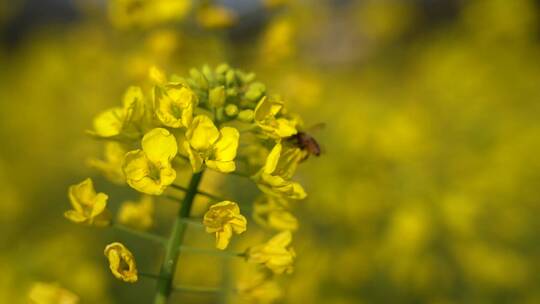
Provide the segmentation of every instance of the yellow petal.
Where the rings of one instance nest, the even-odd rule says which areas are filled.
[[[84,216],[83,214],[78,212],[74,210],[69,210],[65,212],[64,213],[64,217],[68,218],[67,219],[72,221],[76,223],[83,223],[88,220],[88,217]]]
[[[108,197],[106,194],[102,193],[98,193],[95,197],[90,216],[95,217],[100,214],[106,209]]]
[[[142,140],[142,149],[146,154],[147,158],[157,166],[168,166],[171,160],[176,156],[178,149],[175,137],[167,130],[162,128],[156,128],[146,133]]]
[[[265,165],[263,169],[263,172],[267,174],[272,174],[272,172],[276,169],[280,156],[282,148],[282,147],[281,143],[277,143],[273,148],[267,157],[267,159]]]
[[[232,229],[229,225],[225,226],[223,230],[221,231],[216,232],[216,248],[222,250],[226,249],[227,248],[229,243],[232,236]]]
[[[235,159],[237,151],[239,139],[239,133],[237,129],[230,127],[223,127],[220,131],[221,135],[219,139],[214,146],[214,160],[221,161],[231,161]]]
[[[211,119],[203,115],[199,115],[193,119],[192,123],[190,127],[186,133],[186,137],[189,141],[190,145],[196,150],[201,151],[205,151],[209,149],[218,139],[220,134],[218,130],[214,124]]]
[[[191,148],[190,144],[186,141],[185,143],[184,141],[184,148],[189,157],[193,172],[200,172],[202,168],[203,163],[203,159],[199,154],[199,153]]]
[[[233,161],[218,161],[208,160],[204,163],[206,163],[207,167],[213,170],[225,173],[234,172],[236,168],[235,162]]]
[[[112,137],[120,134],[123,126],[123,122],[124,116],[122,108],[113,108],[99,114],[94,120],[94,130],[97,135],[103,137]]]
[[[123,122],[124,126],[129,123],[138,121],[143,117],[144,113],[144,98],[143,93],[140,87],[134,86],[130,86],[124,94],[124,98],[123,103],[124,103],[123,118]]]

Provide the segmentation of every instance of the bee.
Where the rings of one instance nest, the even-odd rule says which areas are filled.
[[[304,131],[299,131],[295,134],[287,138],[287,141],[294,145],[302,150],[307,152],[305,157],[301,160],[303,161],[307,159],[309,155],[320,156],[322,152],[321,147],[315,138],[306,132]],[[323,127],[323,125],[321,124],[316,127]]]

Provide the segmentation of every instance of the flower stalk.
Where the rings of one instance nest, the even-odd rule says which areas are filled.
[[[155,294],[154,304],[166,304],[169,297],[173,289],[172,283],[181,245],[183,241],[187,226],[187,223],[183,221],[184,218],[188,218],[190,214],[191,208],[204,172],[203,170],[201,172],[193,174],[189,184],[179,212],[173,226],[170,237],[166,245],[166,249],[164,258],[159,277],[163,277],[165,279],[157,281],[156,296]]]

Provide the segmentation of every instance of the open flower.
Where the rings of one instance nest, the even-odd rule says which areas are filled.
[[[175,137],[167,130],[162,128],[155,128],[146,134],[142,140],[142,149],[135,150],[127,153],[124,160],[123,169],[127,183],[133,188],[144,193],[154,195],[160,195],[169,185],[173,183],[176,177],[176,173],[171,164],[171,160],[177,155],[177,145]]]
[[[117,242],[113,242],[105,247],[104,254],[109,261],[109,267],[111,271],[116,278],[125,282],[133,283],[137,281],[138,277],[138,273],[134,257],[132,253],[121,243]]]
[[[293,264],[295,257],[295,252],[290,246],[292,239],[292,235],[290,231],[283,231],[273,237],[265,243],[248,249],[247,254],[247,261],[251,263],[262,264],[277,274],[288,273],[292,273],[293,269]]]
[[[272,138],[278,139],[291,136],[297,133],[295,121],[287,119],[283,117],[276,117],[281,111],[283,107],[283,103],[276,100],[271,100],[265,96],[264,96],[257,105],[254,112],[254,118],[255,122],[262,130],[264,134]]]
[[[184,143],[184,147],[189,157],[194,172],[199,172],[204,164],[209,168],[225,173],[232,172],[236,169],[234,160],[237,152],[239,137],[239,133],[235,128],[229,127],[223,127],[219,131],[210,118],[203,115],[198,115],[193,121],[186,133],[186,140]]]
[[[89,165],[97,169],[110,181],[116,184],[122,185],[125,184],[125,178],[124,174],[122,170],[122,165],[126,152],[127,152],[121,144],[117,142],[108,142],[105,146],[104,160],[92,158],[88,162]]]
[[[114,25],[120,28],[141,27],[148,27],[168,22],[182,20],[190,10],[192,5],[192,0],[112,0],[107,2],[109,3],[108,11],[109,17]]]
[[[118,212],[118,222],[122,224],[137,230],[146,230],[152,226],[153,223],[154,207],[153,197],[144,195],[139,202],[135,202],[129,201],[123,202]]]
[[[96,193],[93,184],[93,182],[89,177],[82,182],[69,188],[68,195],[73,209],[65,212],[64,216],[68,219],[76,223],[99,226],[101,227],[109,225],[111,216],[109,211],[106,209],[108,197],[105,193]]]
[[[245,300],[249,303],[266,304],[274,303],[283,297],[283,292],[277,282],[271,279],[266,271],[259,271],[255,273],[251,273],[238,283],[237,288],[240,298]]]
[[[70,291],[61,287],[57,284],[53,283],[46,283],[38,282],[34,283],[29,292],[28,297],[30,304],[75,304],[79,303],[79,297]]]
[[[298,221],[292,213],[287,210],[288,202],[282,198],[274,196],[263,196],[254,203],[253,214],[253,219],[261,226],[280,231],[288,230],[293,231],[298,229]]]
[[[129,138],[136,138],[140,132],[136,124],[143,118],[145,109],[145,103],[142,91],[139,87],[131,86],[125,93],[123,100],[123,107],[114,107],[99,114],[94,120],[94,130],[89,132],[90,134],[104,138],[113,138],[122,135]]]
[[[224,202],[217,203],[211,206],[204,216],[203,223],[206,227],[206,233],[215,233],[216,239],[216,248],[223,250],[227,248],[233,233],[240,234],[246,230],[247,221],[245,217],[240,214],[240,209],[236,203],[229,201],[222,201]]]
[[[156,116],[164,125],[172,128],[187,127],[189,126],[192,120],[194,107],[197,105],[197,97],[191,89],[185,85],[179,82],[170,82],[162,86],[159,85],[154,88],[154,104]]]
[[[280,143],[278,142],[267,156],[266,163],[262,169],[254,178],[259,188],[264,192],[271,195],[281,196],[291,199],[302,199],[306,197],[306,193],[302,186],[298,183],[290,180],[296,170],[298,164],[305,156],[305,151],[295,147],[285,147]]]

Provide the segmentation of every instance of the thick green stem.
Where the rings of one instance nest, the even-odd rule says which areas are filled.
[[[173,289],[172,285],[176,266],[179,254],[181,244],[182,244],[187,226],[187,224],[181,219],[189,217],[193,201],[197,193],[200,182],[202,178],[203,172],[193,174],[178,214],[173,226],[171,234],[166,246],[166,251],[159,277],[164,278],[157,281],[157,286],[156,295],[154,300],[154,304],[166,304],[169,297]]]

